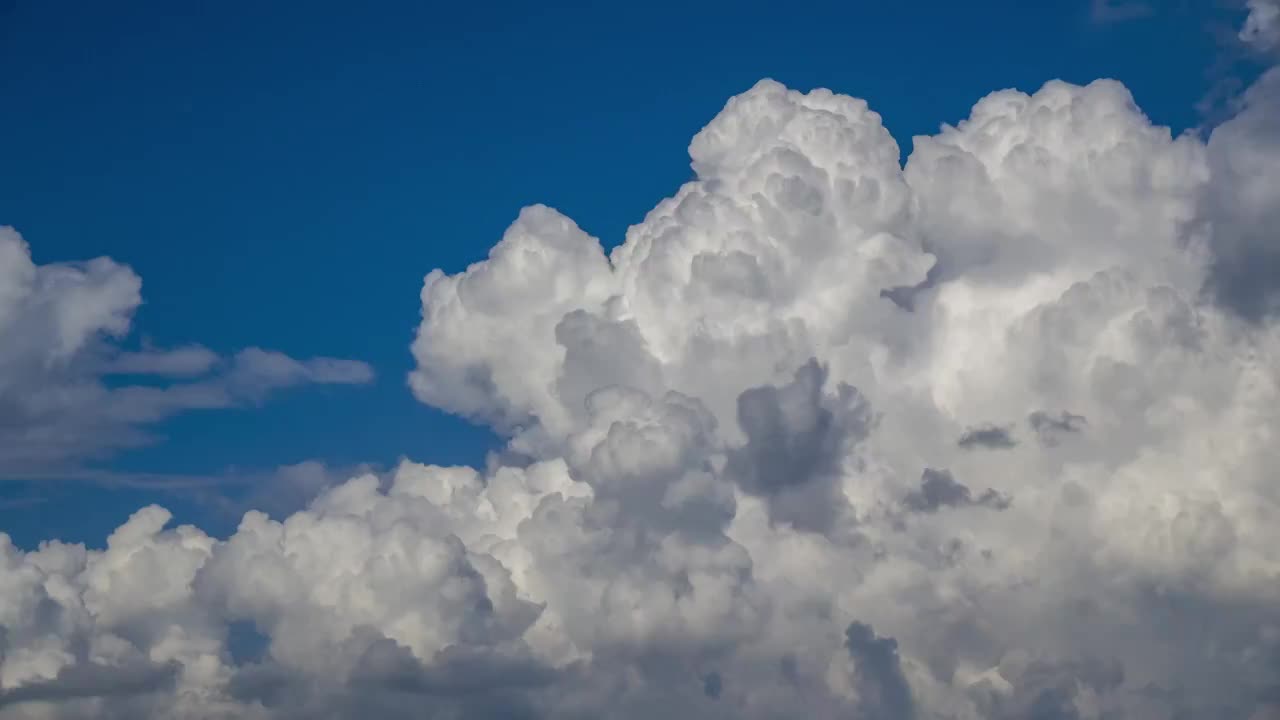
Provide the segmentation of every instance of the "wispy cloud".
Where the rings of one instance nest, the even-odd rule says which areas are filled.
[[[282,389],[319,384],[358,385],[373,381],[373,368],[360,361],[322,357],[300,360],[269,350],[250,347],[225,358],[200,345],[127,351],[120,346],[130,329],[133,312],[141,301],[141,281],[129,268],[104,258],[78,263],[34,265],[26,243],[12,228],[0,228],[0,474],[38,475],[42,469],[62,471],[88,461],[101,460],[121,449],[153,443],[159,423],[184,412],[256,405]],[[120,383],[139,376],[146,382]]]
[[[1154,14],[1155,10],[1151,4],[1137,0],[1092,0],[1090,8],[1090,17],[1093,22],[1102,24],[1118,23],[1148,17]]]

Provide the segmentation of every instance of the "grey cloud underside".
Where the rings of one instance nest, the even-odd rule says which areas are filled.
[[[967,429],[956,442],[958,446],[965,449],[985,448],[990,449],[1007,449],[1016,446],[1017,442],[1009,428],[992,425],[986,425]]]
[[[1011,503],[1010,499],[993,489],[988,489],[975,498],[969,487],[957,481],[950,471],[927,468],[922,472],[920,489],[907,495],[904,503],[908,509],[918,512],[932,513],[947,507],[979,506],[997,510],[1007,509]]]
[[[894,639],[878,636],[871,627],[855,620],[847,628],[845,634],[845,644],[855,664],[855,674],[860,700],[859,715],[870,720],[914,720],[916,712],[910,687],[901,667],[897,643]]]
[[[145,663],[121,666],[87,663],[65,667],[52,679],[30,683],[0,692],[0,711],[9,706],[36,703],[58,703],[83,698],[123,698],[160,692],[172,689],[178,668],[175,664],[155,667]]]
[[[737,416],[747,440],[744,446],[728,453],[728,470],[745,492],[766,499],[771,520],[788,523],[796,528],[816,532],[828,532],[846,501],[838,483],[847,471],[842,466],[858,442],[869,434],[874,419],[867,404],[855,388],[842,384],[829,393],[824,390],[828,372],[812,360],[798,369],[792,381],[783,387],[768,386],[749,389],[738,397]]]
[[[338,484],[322,466],[290,469],[271,516],[252,511],[225,541],[190,527],[167,529],[168,513],[152,506],[132,516],[99,551],[55,542],[28,552],[0,543],[0,690],[32,698],[0,707],[0,719],[117,717],[206,718],[852,718],[989,720],[1229,718],[1268,720],[1280,715],[1280,573],[1275,441],[1280,429],[1280,323],[1230,296],[1226,260],[1273,252],[1265,224],[1277,207],[1269,131],[1277,124],[1267,79],[1237,118],[1204,141],[1152,125],[1119,83],[1049,84],[1033,95],[1003,90],[980,100],[967,120],[916,141],[904,168],[896,144],[864,102],[821,90],[803,94],[766,81],[730,101],[689,146],[696,177],[654,208],[612,253],[552,208],[526,207],[484,261],[457,275],[427,275],[410,389],[423,402],[491,424],[508,442],[483,471],[405,463],[383,476],[363,473]],[[175,667],[170,683],[126,696],[46,692],[81,668]],[[351,368],[260,360],[251,375],[262,383],[358,380]],[[114,362],[188,383],[207,358],[124,356]]]
[[[1087,424],[1087,418],[1065,411],[1054,413],[1042,410],[1038,410],[1031,413],[1028,417],[1028,424],[1035,433],[1042,444],[1049,445],[1057,445],[1064,436],[1083,432]]]
[[[1245,95],[1243,111],[1216,129],[1208,144],[1208,157],[1217,178],[1205,199],[1206,221],[1212,224],[1213,258],[1207,280],[1207,290],[1220,303],[1253,322],[1261,322],[1274,316],[1280,308],[1280,125],[1275,121],[1280,115],[1280,67],[1267,72]],[[1271,31],[1280,38],[1280,6],[1276,7],[1277,18]]]

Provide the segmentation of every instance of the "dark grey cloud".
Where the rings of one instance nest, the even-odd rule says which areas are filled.
[[[964,449],[1008,449],[1017,446],[1017,441],[1013,436],[1010,428],[988,424],[967,429],[957,441],[957,445]]]
[[[868,624],[856,621],[847,626],[845,644],[854,662],[855,684],[859,698],[860,717],[870,720],[910,720],[916,717],[915,704],[911,689],[902,670],[897,641],[893,638],[878,636]]]
[[[408,648],[368,628],[358,630],[348,643],[368,645],[358,656],[348,678],[338,678],[327,688],[317,688],[303,681],[295,671],[269,661],[241,666],[228,687],[232,695],[241,701],[260,702],[281,718],[330,718],[334,720],[434,718],[534,719],[545,716],[537,708],[540,692],[552,688],[560,678],[558,672],[526,657],[489,648],[452,646],[442,650],[430,665],[419,661]]]
[[[551,684],[556,678],[556,672],[529,658],[504,654],[493,650],[452,646],[443,650],[431,665],[427,666],[418,661],[409,649],[383,636],[371,643],[358,662],[351,683],[355,685],[422,695],[457,696],[492,693],[507,689],[531,689]]]
[[[794,684],[799,681],[797,661],[794,655],[788,654],[779,660],[778,667],[778,671],[789,683]]]
[[[949,470],[927,468],[922,472],[920,489],[909,493],[904,501],[906,507],[916,512],[931,513],[947,507],[980,506],[1002,511],[1010,506],[1011,500],[993,489],[988,489],[975,499],[969,487],[957,481]]]
[[[703,686],[704,694],[713,699],[719,699],[723,690],[723,680],[721,675],[717,672],[711,672],[703,677]]]
[[[1245,93],[1240,112],[1214,130],[1208,142],[1208,155],[1213,179],[1203,208],[1204,220],[1210,231],[1212,262],[1205,289],[1212,298],[1248,321],[1258,322],[1280,311],[1280,167],[1280,72],[1280,68],[1273,68]]]
[[[811,360],[796,371],[793,381],[783,387],[766,386],[749,389],[738,397],[738,420],[747,437],[746,444],[729,455],[729,470],[745,492],[768,499],[771,520],[792,524],[798,529],[824,533],[830,527],[845,501],[838,487],[842,464],[854,446],[867,436],[874,421],[869,405],[856,388],[841,383],[830,393],[824,391],[828,371],[815,360]]]
[[[6,707],[31,702],[56,703],[90,698],[113,697],[117,698],[164,691],[172,687],[178,669],[178,665],[155,665],[147,663],[135,663],[117,666],[86,663],[72,665],[61,670],[56,677],[50,680],[31,682],[8,690],[0,691],[0,710]]]
[[[1028,422],[1042,444],[1049,446],[1057,445],[1064,435],[1081,433],[1087,424],[1086,417],[1065,411],[1053,412],[1038,410],[1031,413],[1028,417]]]

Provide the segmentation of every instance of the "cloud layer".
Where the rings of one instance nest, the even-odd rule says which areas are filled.
[[[120,341],[127,336],[134,313],[141,302],[141,280],[131,269],[104,257],[82,263],[34,264],[27,243],[12,228],[0,227],[0,477],[31,477],[75,471],[85,463],[154,440],[147,428],[173,415],[190,410],[224,408],[261,402],[275,390],[306,384],[363,384],[372,380],[372,369],[363,362],[325,358],[298,361],[278,352],[249,347],[225,359],[198,344],[163,350],[147,346],[135,351],[123,351]]]
[[[1256,268],[1275,259],[1280,198],[1280,84],[1274,70],[1254,87],[1242,112],[1204,142],[1151,124],[1118,82],[1049,83],[1033,95],[1003,90],[982,99],[964,122],[916,140],[909,162],[865,102],[819,89],[804,95],[767,80],[731,100],[689,146],[696,178],[657,205],[611,254],[564,216],[545,206],[525,208],[486,260],[457,275],[428,274],[410,387],[422,401],[487,423],[511,441],[486,471],[404,463],[390,474],[353,477],[284,519],[251,512],[225,542],[188,527],[167,530],[168,512],[146,507],[117,530],[103,551],[53,543],[27,553],[0,541],[0,717],[345,718],[574,717],[1083,719],[1280,718],[1280,489],[1272,469],[1280,414],[1280,337],[1272,285]],[[100,313],[69,318],[42,346],[48,354],[74,352],[87,332],[121,331],[137,288],[108,264],[77,271]],[[254,387],[357,379],[353,367],[251,354],[227,371],[226,388]],[[191,351],[159,357],[116,356],[114,363],[177,377],[202,371],[210,358]]]

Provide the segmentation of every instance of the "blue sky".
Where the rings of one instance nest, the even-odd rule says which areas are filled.
[[[1153,119],[1182,131],[1203,121],[1196,107],[1222,77],[1209,71],[1224,53],[1217,36],[1240,18],[1207,2],[1171,4],[1149,14],[1100,14],[1084,0],[810,4],[807,12],[778,13],[771,3],[697,3],[510,5],[477,9],[429,3],[217,3],[75,3],[0,1],[0,221],[24,233],[39,264],[108,255],[132,266],[144,281],[131,346],[147,338],[166,347],[198,342],[222,353],[257,344],[298,356],[325,355],[366,360],[379,375],[371,387],[307,388],[275,396],[260,407],[182,414],[159,427],[164,442],[113,456],[98,466],[117,471],[195,475],[262,472],[314,458],[339,467],[365,462],[387,466],[402,456],[438,463],[478,463],[494,442],[488,432],[416,402],[404,386],[422,276],[434,267],[454,272],[483,257],[523,205],[540,202],[559,208],[608,246],[689,176],[687,142],[731,96],[767,76],[799,89],[823,86],[867,99],[908,153],[912,137],[963,118],[977,98],[996,88],[1036,89],[1047,79],[1119,78]],[[44,480],[0,485],[0,527],[26,546],[51,536],[97,542],[140,503],[161,500],[185,520],[225,529],[233,521],[196,496]]]

